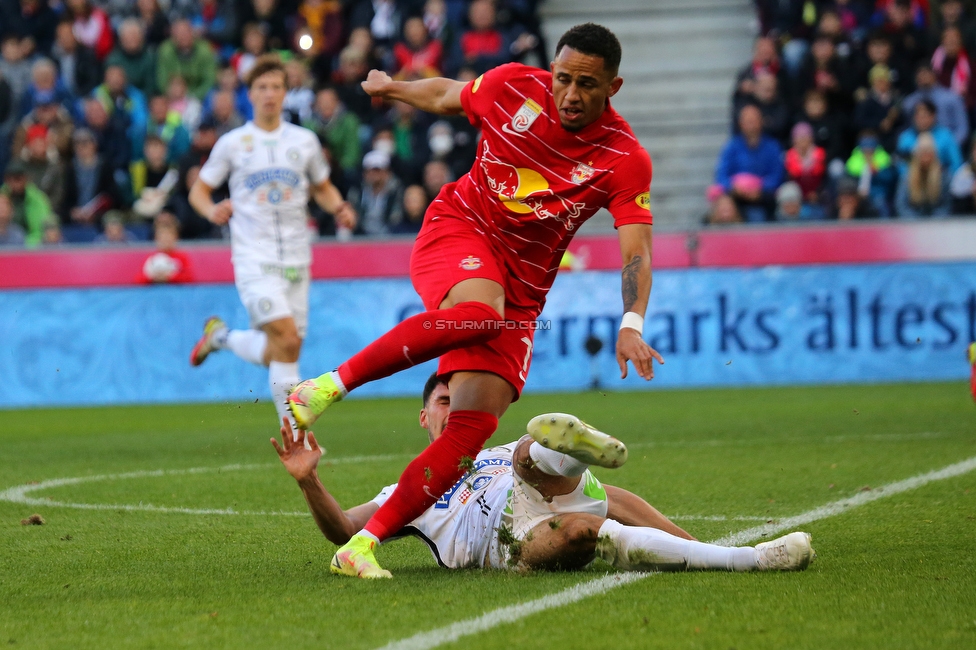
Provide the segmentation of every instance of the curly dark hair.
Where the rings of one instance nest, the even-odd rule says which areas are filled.
[[[602,57],[604,61],[604,67],[613,77],[617,76],[621,59],[621,46],[616,36],[607,28],[594,23],[584,23],[573,27],[561,36],[555,50],[557,56],[565,45],[585,55]]]

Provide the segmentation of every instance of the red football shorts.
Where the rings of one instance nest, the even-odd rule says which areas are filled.
[[[411,280],[427,311],[438,309],[450,290],[461,281],[472,278],[485,278],[501,284],[508,295],[508,279],[502,262],[489,243],[487,236],[477,232],[471,223],[451,217],[435,216],[426,220],[413,248],[410,265]],[[502,377],[514,387],[517,401],[525,382],[531,361],[534,333],[541,309],[518,307],[505,303],[505,322],[500,324],[501,334],[487,343],[451,351],[441,356],[437,373],[442,376],[461,371],[477,371],[490,372]]]

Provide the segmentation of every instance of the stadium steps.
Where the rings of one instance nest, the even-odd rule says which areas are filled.
[[[712,181],[717,154],[729,136],[730,100],[736,72],[748,61],[757,21],[751,0],[605,0],[597,4],[589,0],[549,0],[542,6],[543,26],[552,48],[562,33],[575,24],[591,21],[606,25],[620,38],[624,52],[620,70],[625,82],[613,105],[630,123],[654,161],[655,174],[651,195],[657,229],[674,230],[697,227],[707,205],[703,194]],[[605,232],[612,229],[612,220],[606,212],[597,215],[584,228],[584,232]]]

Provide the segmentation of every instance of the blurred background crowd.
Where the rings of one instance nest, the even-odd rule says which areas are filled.
[[[976,51],[976,2],[971,0],[756,0],[761,34],[755,42],[753,56],[737,77],[732,98],[731,137],[717,160],[714,182],[708,192],[711,208],[707,218],[710,223],[755,222],[804,219],[913,218],[975,213],[976,150],[971,128],[976,118],[976,62],[968,54]]]
[[[154,222],[186,239],[224,238],[228,234],[195,214],[185,197],[218,137],[249,120],[252,110],[242,81],[258,55],[278,51],[287,66],[286,119],[314,130],[333,169],[332,180],[361,215],[355,236],[418,232],[425,208],[442,186],[469,170],[475,156],[477,133],[462,115],[446,119],[422,113],[402,103],[381,103],[367,96],[359,86],[371,68],[383,69],[400,80],[439,76],[471,80],[491,67],[514,60],[539,65],[548,61],[535,0],[0,0],[0,245],[30,247],[71,242],[124,242],[150,239]],[[336,235],[333,218],[312,204],[315,224],[322,236]]]

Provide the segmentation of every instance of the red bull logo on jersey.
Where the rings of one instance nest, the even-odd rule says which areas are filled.
[[[479,257],[469,256],[465,258],[459,263],[459,267],[463,270],[470,271],[476,270],[482,267],[482,262]]]
[[[521,214],[533,213],[540,219],[555,219],[563,223],[570,231],[576,227],[573,220],[579,218],[587,205],[570,201],[554,193],[543,176],[536,171],[528,168],[519,168],[501,161],[490,151],[487,141],[483,141],[483,151],[480,162],[489,188],[510,211]]]
[[[579,163],[574,169],[571,174],[571,181],[576,184],[580,184],[587,181],[593,177],[596,171],[593,167],[583,163]]]

